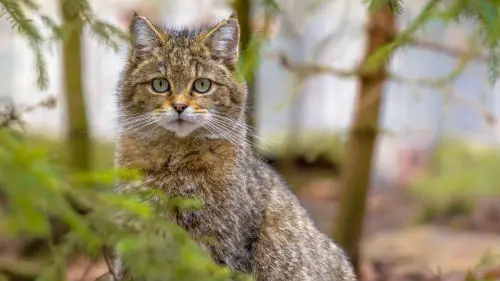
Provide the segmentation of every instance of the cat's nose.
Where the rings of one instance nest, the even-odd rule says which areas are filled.
[[[188,106],[184,103],[175,103],[173,106],[173,107],[180,115]]]

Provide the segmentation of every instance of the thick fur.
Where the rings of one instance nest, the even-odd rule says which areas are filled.
[[[147,175],[143,186],[154,186],[162,189],[169,195],[193,195],[203,200],[205,206],[199,210],[179,213],[174,219],[191,234],[192,238],[209,251],[216,262],[226,265],[233,270],[252,274],[259,281],[309,281],[356,280],[349,262],[342,250],[326,236],[318,231],[307,213],[279,176],[266,164],[254,155],[250,147],[244,140],[247,133],[244,121],[246,94],[245,83],[235,77],[239,31],[237,20],[232,17],[216,25],[196,30],[168,30],[151,24],[144,18],[136,16],[132,23],[131,31],[136,40],[132,47],[119,89],[120,132],[117,144],[117,166],[141,169]],[[195,110],[215,112],[228,120],[223,127],[215,128],[202,125],[186,136],[181,136],[160,126],[155,122],[149,123],[140,128],[126,125],[128,117],[147,113],[162,108],[169,108],[175,102],[181,100]],[[199,77],[206,77],[213,81],[210,95],[192,93],[192,82]],[[172,90],[165,94],[156,94],[151,91],[151,78],[164,77],[170,81]],[[207,242],[206,236],[213,237],[217,243]]]

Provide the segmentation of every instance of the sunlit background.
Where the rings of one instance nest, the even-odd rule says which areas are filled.
[[[473,20],[454,24],[432,21],[418,32],[419,43],[399,49],[390,61],[389,72],[403,79],[388,79],[384,85],[380,121],[380,131],[375,147],[363,242],[363,268],[367,280],[382,280],[382,274],[403,280],[412,274],[423,276],[441,270],[445,276],[462,276],[471,267],[475,266],[487,252],[500,254],[500,190],[498,172],[500,168],[500,128],[497,121],[500,113],[499,90],[489,82],[488,56],[474,55],[455,80],[437,85],[427,82],[447,76],[478,43],[469,37],[474,27]],[[254,114],[259,152],[271,162],[285,178],[311,213],[322,231],[328,233],[332,230],[338,198],[340,172],[348,133],[351,127],[359,85],[357,77],[342,77],[326,71],[322,73],[302,73],[292,66],[317,66],[348,71],[357,67],[364,56],[366,45],[367,8],[363,1],[343,0],[321,1],[288,0],[280,2],[280,11],[268,24],[269,41],[262,45],[254,86],[255,104],[249,108]],[[0,17],[0,100],[11,100],[18,104],[30,104],[52,95],[60,101],[54,109],[38,109],[25,115],[26,128],[37,142],[58,142],[65,134],[64,99],[62,83],[60,48],[55,44],[46,52],[50,85],[46,91],[40,91],[37,86],[33,53],[25,39],[17,35],[7,20]],[[101,169],[113,164],[113,142],[116,132],[117,111],[114,92],[127,55],[127,44],[123,43],[117,53],[87,31],[83,36],[84,89],[91,135],[98,144],[93,163]],[[232,13],[232,7],[222,0],[121,0],[92,0],[92,5],[99,18],[127,30],[132,11],[169,26],[187,26],[226,17]],[[397,16],[397,27],[402,30],[419,14],[426,0],[406,0],[404,11]],[[252,30],[262,30],[265,24],[264,11],[259,1],[252,1]],[[42,12],[57,19],[59,14],[56,0],[40,0]],[[391,274],[385,273],[379,267],[391,267]]]

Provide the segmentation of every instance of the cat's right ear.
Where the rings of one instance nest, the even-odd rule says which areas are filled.
[[[130,26],[130,31],[132,39],[133,53],[135,58],[139,58],[144,55],[152,52],[156,48],[161,46],[165,44],[166,39],[164,34],[152,24],[149,20],[142,16],[140,16],[134,11]]]

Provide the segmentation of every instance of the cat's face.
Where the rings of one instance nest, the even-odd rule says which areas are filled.
[[[160,128],[170,131],[179,137],[185,137],[196,131],[204,130],[210,133],[222,132],[240,119],[244,106],[246,95],[243,84],[236,79],[234,74],[238,56],[239,27],[236,19],[231,17],[210,28],[193,31],[185,30],[179,31],[163,29],[155,26],[143,17],[137,16],[132,20],[131,31],[134,41],[125,75],[120,98],[122,121],[128,127],[137,129],[149,127]]]

